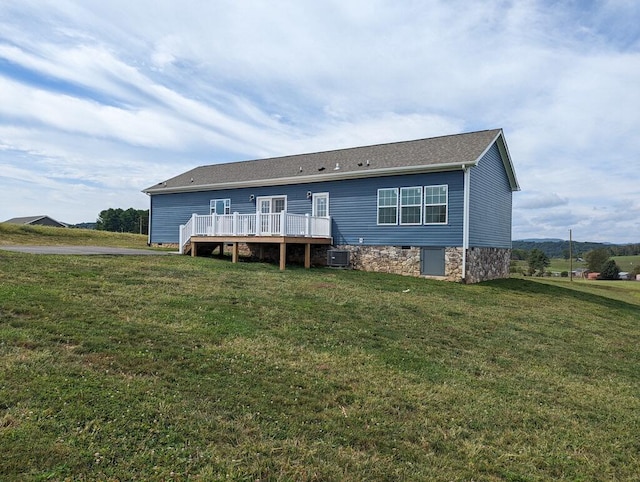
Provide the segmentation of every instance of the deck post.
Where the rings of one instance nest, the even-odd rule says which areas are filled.
[[[232,234],[235,236],[239,235],[238,234],[238,212],[234,212],[233,214],[232,225]]]
[[[307,237],[311,236],[311,218],[308,212],[305,215],[305,236]]]
[[[282,236],[286,236],[286,213],[285,211],[281,211],[280,216],[280,233]],[[285,268],[280,268],[283,269]]]
[[[197,255],[197,243],[192,240],[191,243],[191,255],[192,257],[196,257]]]
[[[232,263],[237,263],[238,261],[238,243],[236,242],[235,241],[232,245]]]
[[[183,254],[185,241],[184,240],[184,234],[183,232],[185,227],[184,225],[180,225],[179,230],[179,254]]]
[[[286,242],[282,242],[280,245],[280,259],[279,261],[280,265],[279,267],[281,271],[285,271],[286,261]]]
[[[192,216],[191,221],[192,219],[191,226],[191,236],[195,236],[196,232],[196,214],[192,212]]]
[[[256,217],[255,232],[256,236],[261,236],[262,233],[261,228],[261,215],[260,211],[257,211],[256,213]]]
[[[309,269],[311,265],[311,246],[310,242],[305,244],[305,248],[304,267],[307,269]]]

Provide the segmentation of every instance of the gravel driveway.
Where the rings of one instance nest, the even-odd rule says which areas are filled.
[[[128,248],[96,246],[47,246],[25,245],[0,245],[0,249],[3,250],[35,254],[82,255],[161,255],[174,254],[176,252]]]

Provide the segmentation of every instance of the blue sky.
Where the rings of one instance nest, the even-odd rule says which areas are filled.
[[[44,214],[67,223],[94,221],[104,208],[148,208],[148,199],[140,190],[199,165],[405,140],[503,127],[522,190],[514,195],[513,239],[544,237],[573,238],[582,241],[640,242],[640,3],[635,0],[582,1],[331,0],[213,1],[117,0],[4,0],[0,5],[0,221],[13,217]]]

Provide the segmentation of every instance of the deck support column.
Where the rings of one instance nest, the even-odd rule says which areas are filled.
[[[232,263],[237,263],[238,259],[238,243],[236,242],[235,241],[232,245]]]
[[[311,265],[311,244],[306,242],[305,246],[304,265],[305,269],[309,269]]]
[[[286,244],[287,243],[284,242],[280,243],[280,270],[283,271],[285,270],[286,262]]]
[[[197,243],[192,241],[191,244],[191,255],[192,257],[196,257],[197,255]]]

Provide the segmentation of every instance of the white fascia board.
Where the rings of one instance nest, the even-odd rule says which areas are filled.
[[[363,171],[353,171],[341,173],[335,172],[303,176],[245,181],[188,186],[182,186],[171,188],[152,188],[141,191],[148,194],[165,194],[187,192],[212,191],[217,190],[288,185],[313,183],[317,182],[369,178],[408,174],[461,170],[464,166],[477,165],[477,160],[472,162],[443,164],[424,166],[426,165],[386,168]]]
[[[502,129],[501,128],[496,136],[492,141],[478,157],[473,164],[477,165],[481,159],[496,142],[498,147],[498,148],[513,192],[521,190],[517,180],[514,168],[508,148],[505,141]]]

